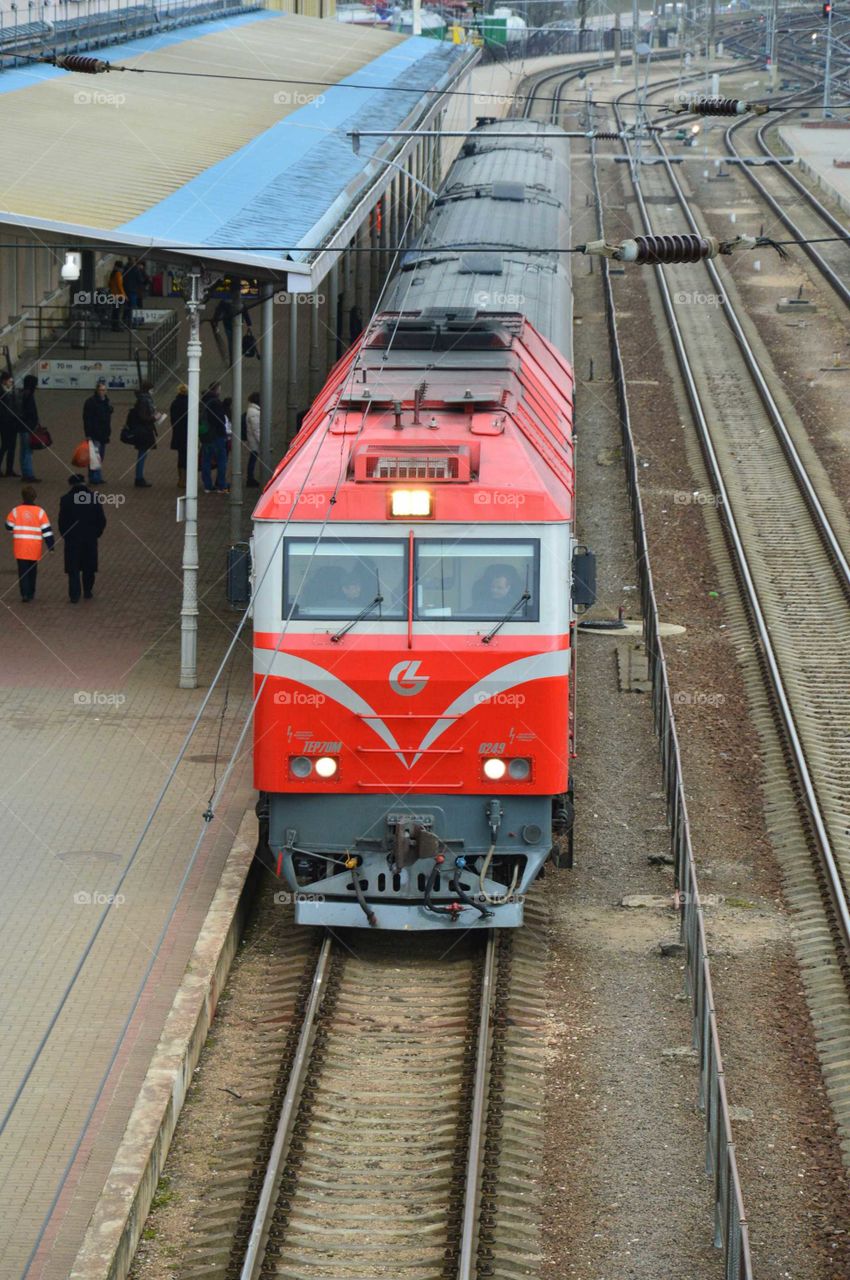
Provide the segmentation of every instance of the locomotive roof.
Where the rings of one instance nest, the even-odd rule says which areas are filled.
[[[336,368],[258,504],[254,519],[267,520],[388,522],[388,493],[401,485],[430,488],[434,496],[433,518],[439,522],[560,521],[571,519],[573,506],[573,376],[569,365],[523,316],[456,315],[448,311],[435,315],[381,315]]]
[[[421,310],[440,306],[463,307],[473,300],[480,310],[502,312],[508,309],[520,311],[569,359],[572,351],[572,293],[569,255],[554,251],[570,244],[570,191],[569,140],[560,128],[541,124],[534,139],[525,136],[534,123],[517,120],[484,126],[468,138],[432,208],[418,242],[403,258],[402,266],[385,302],[389,310]]]

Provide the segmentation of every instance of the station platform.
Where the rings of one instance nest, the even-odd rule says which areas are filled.
[[[52,1280],[67,1279],[243,815],[253,803],[249,750],[242,754],[163,939],[135,1016],[121,1031],[204,823],[202,815],[251,706],[250,637],[236,647],[232,670],[216,691],[61,1013],[51,1022],[119,877],[127,865],[240,617],[225,602],[224,573],[229,531],[228,498],[200,494],[199,689],[178,689],[183,527],[175,522],[177,461],[166,436],[146,464],[152,489],[134,488],[135,451],[117,441],[132,395],[114,392],[113,438],[104,463],[106,528],[93,600],[70,604],[60,545],[42,560],[35,602],[20,603],[10,535],[4,532],[0,559],[0,750],[2,757],[3,838],[0,844],[0,1117],[6,1112],[43,1037],[49,1035],[0,1139],[0,1272],[10,1280],[22,1275],[81,1133],[84,1137],[29,1274]],[[72,450],[82,437],[81,414],[86,391],[39,392],[40,414],[54,437],[54,449],[35,454],[38,497],[55,526]],[[20,499],[20,479],[1,478],[2,516]],[[86,1119],[118,1038],[121,1048],[89,1125]],[[167,409],[175,381],[157,395],[158,407]]]
[[[790,153],[798,157],[800,171],[816,182],[828,197],[835,200],[843,210],[850,213],[850,124],[839,125],[826,122],[812,122],[808,125],[781,126],[779,130],[780,137]]]

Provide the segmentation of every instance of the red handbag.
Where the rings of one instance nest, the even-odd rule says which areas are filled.
[[[44,427],[40,425],[34,430],[30,431],[30,447],[34,451],[46,448],[51,448],[53,443],[51,433]]]

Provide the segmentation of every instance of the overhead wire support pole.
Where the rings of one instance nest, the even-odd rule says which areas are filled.
[[[261,423],[260,446],[261,479],[264,484],[271,473],[272,443],[273,371],[274,289],[272,283],[267,283],[262,286],[263,296],[262,313],[261,386]]]
[[[639,0],[633,0],[632,5],[632,55],[634,75],[634,86],[636,99],[639,94],[639,65],[637,49],[639,41]]]
[[[183,593],[181,616],[181,665],[179,686],[191,690],[197,687],[198,574],[199,568],[198,519],[198,468],[201,347],[200,332],[201,290],[201,274],[199,268],[193,267],[189,272],[190,293],[186,303],[189,316],[189,336],[187,345],[188,385],[186,486],[184,506]]]
[[[771,0],[770,20],[770,46],[769,51],[770,61],[769,86],[771,90],[776,90],[778,83],[778,22],[779,18],[778,7],[778,0]]]
[[[825,120],[831,117],[831,71],[833,28],[833,3],[829,7],[827,22],[827,36],[824,75],[824,86],[822,115]]]
[[[241,537],[243,496],[242,445],[241,424],[243,392],[242,387],[243,361],[242,341],[243,335],[243,319],[241,292],[234,308],[232,333],[233,339],[232,395],[231,406],[231,488],[229,504],[230,508],[230,536],[232,542],[239,542]]]

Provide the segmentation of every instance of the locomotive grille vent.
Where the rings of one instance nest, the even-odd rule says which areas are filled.
[[[443,480],[456,479],[458,475],[458,458],[449,456],[438,457],[420,456],[392,457],[387,456],[379,456],[369,459],[367,466],[368,477],[378,480]]]
[[[355,481],[469,482],[471,478],[471,460],[469,448],[462,446],[443,449],[411,448],[384,445],[380,446],[368,446],[354,451],[352,472]]]

